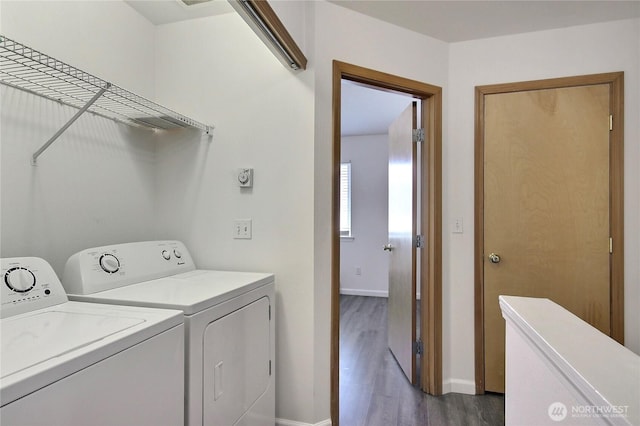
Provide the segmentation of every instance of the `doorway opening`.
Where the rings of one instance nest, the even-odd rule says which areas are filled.
[[[399,412],[400,397],[408,399],[420,392],[411,386],[417,381],[420,357],[411,353],[412,342],[417,340],[416,326],[419,322],[419,315],[415,308],[412,265],[397,264],[396,258],[411,262],[415,251],[416,261],[421,251],[408,247],[404,248],[391,238],[402,234],[403,230],[410,246],[412,217],[413,189],[411,163],[399,162],[395,155],[398,144],[411,154],[414,146],[418,152],[421,144],[411,142],[412,116],[406,116],[420,105],[411,95],[384,90],[342,79],[341,109],[340,234],[340,358],[339,386],[340,423],[345,425],[374,424],[381,421],[393,423],[392,419],[380,412]],[[396,275],[397,270],[405,270],[411,274]],[[416,110],[416,121],[422,115]]]
[[[425,392],[434,395],[442,394],[441,347],[442,314],[441,295],[441,173],[442,91],[439,87],[334,60],[333,67],[333,203],[332,226],[332,249],[331,336],[331,418],[334,425],[339,425],[340,283],[340,216],[341,150],[342,82],[345,80],[381,90],[408,95],[421,104],[420,120],[424,129],[424,137],[419,154],[415,159],[416,165],[421,171],[417,186],[420,192],[419,203],[414,209],[420,212],[417,221],[422,237],[416,284],[421,297],[418,304],[421,312],[418,336],[423,343],[424,350],[421,356],[421,367],[419,373],[420,388]]]
[[[384,90],[343,79],[341,101],[342,115],[341,126],[340,202],[340,232],[341,250],[340,254],[341,294],[346,295],[388,298],[388,251],[383,251],[383,247],[388,243],[388,191],[389,127],[415,99],[409,95]]]

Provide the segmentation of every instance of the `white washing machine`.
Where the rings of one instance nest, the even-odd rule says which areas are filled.
[[[183,310],[186,329],[185,350],[185,377],[186,381],[185,424],[192,426],[273,426],[275,422],[274,274],[197,270],[186,246],[177,241],[156,241],[122,244],[88,249],[75,254],[67,261],[63,282],[71,299],[80,301],[175,309]]]
[[[68,426],[102,425],[106,426],[155,425],[175,426],[183,422],[184,375],[182,367],[184,360],[184,326],[180,311],[85,303],[69,301],[55,272],[45,260],[31,257],[1,259],[1,282],[0,422],[5,426],[63,425]]]

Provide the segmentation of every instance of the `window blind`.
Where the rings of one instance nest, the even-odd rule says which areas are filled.
[[[351,214],[351,162],[346,162],[341,164],[340,171],[340,236],[345,237],[352,237]]]

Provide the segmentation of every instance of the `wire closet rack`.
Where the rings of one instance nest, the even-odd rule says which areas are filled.
[[[108,82],[4,36],[0,34],[0,82],[8,86],[29,92],[80,110],[33,155],[34,165],[38,156],[52,144],[79,116],[88,111],[101,116],[131,125],[151,128],[157,130],[167,130],[179,128],[197,128],[210,135],[214,127],[199,122]]]

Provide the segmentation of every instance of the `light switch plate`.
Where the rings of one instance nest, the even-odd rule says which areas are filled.
[[[463,233],[463,218],[461,217],[455,217],[454,220],[452,228],[452,233]]]
[[[234,221],[233,239],[252,239],[252,223],[251,219],[238,219]]]

